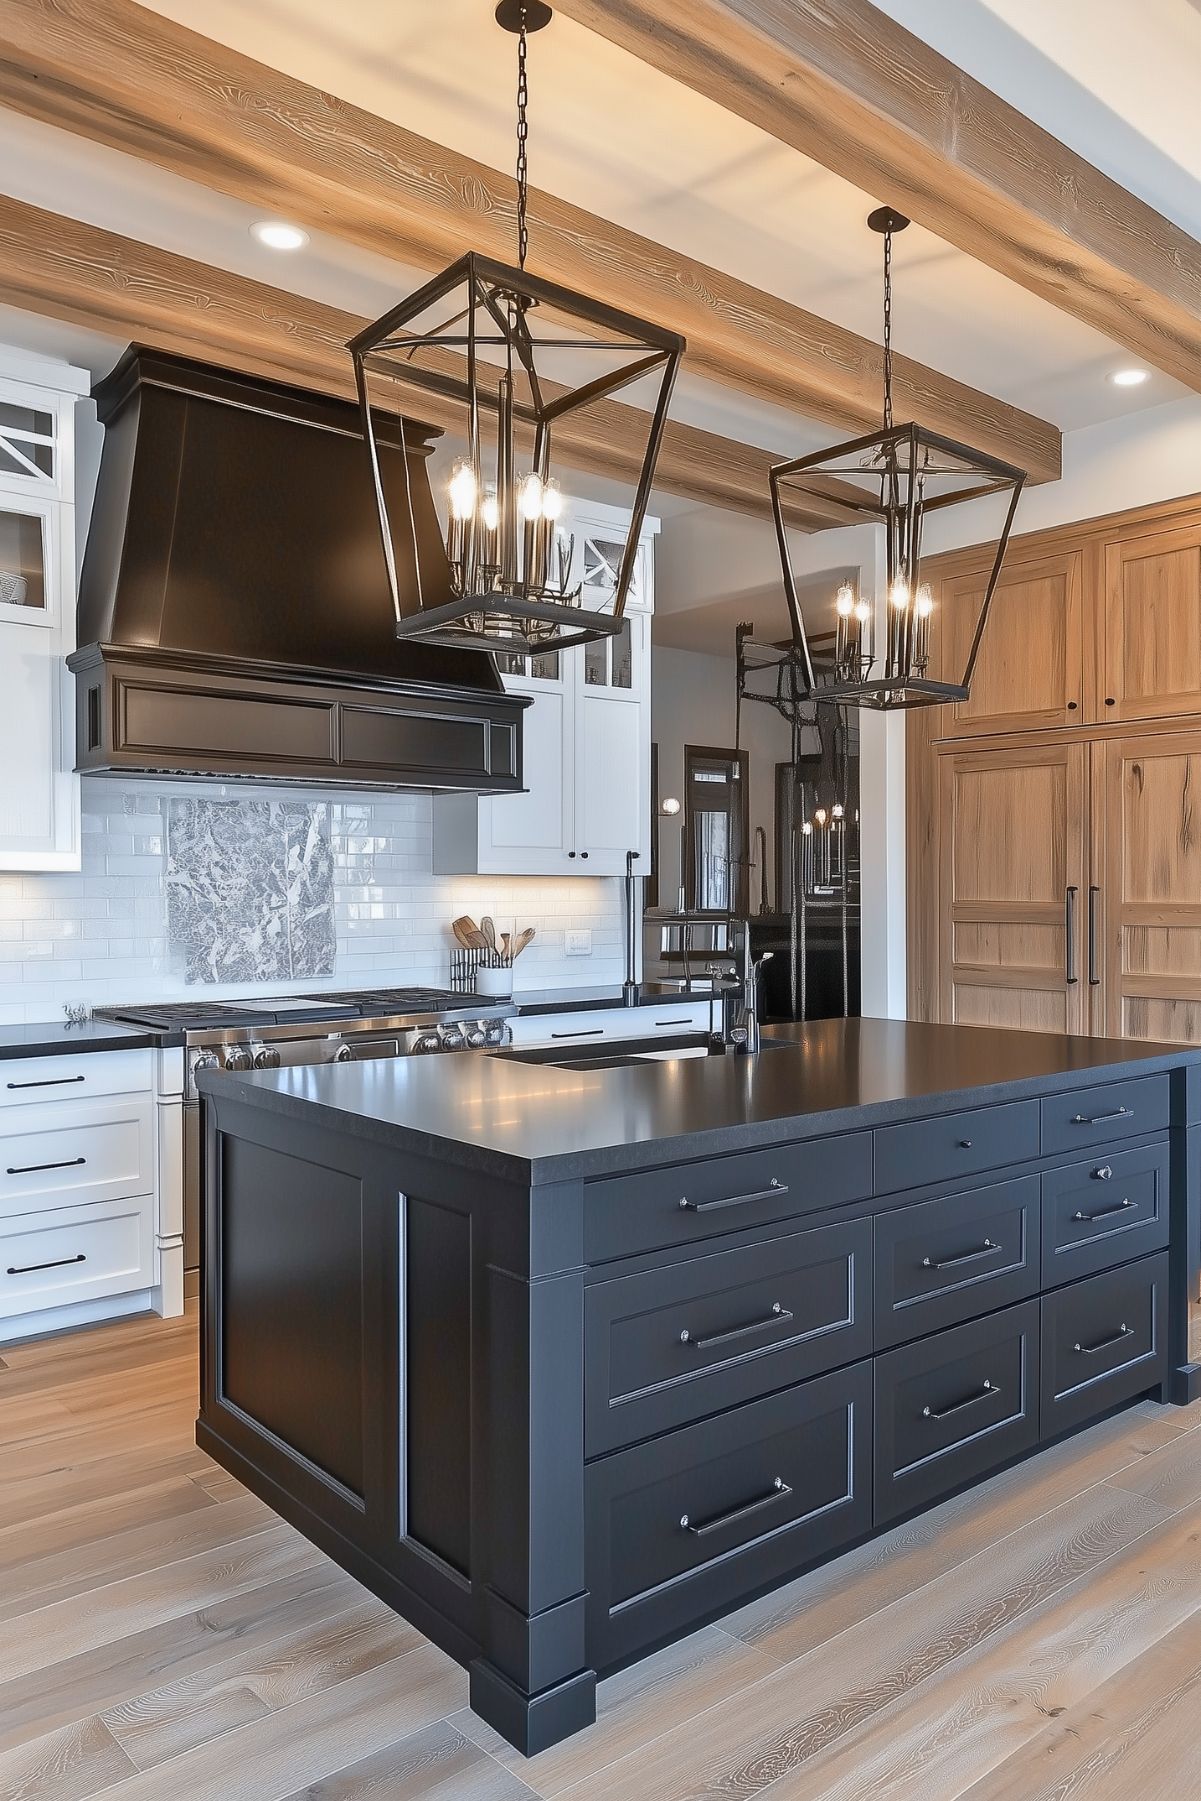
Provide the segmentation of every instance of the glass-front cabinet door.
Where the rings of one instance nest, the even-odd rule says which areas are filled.
[[[48,625],[56,617],[59,510],[55,502],[11,497],[0,485],[0,618],[23,625]]]

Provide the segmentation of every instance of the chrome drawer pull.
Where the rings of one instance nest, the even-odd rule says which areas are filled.
[[[788,1195],[789,1187],[773,1177],[768,1188],[744,1194],[697,1203],[690,1200],[685,1196],[680,1197],[678,1204],[679,1210],[690,1210],[699,1214],[753,1203]]]
[[[981,1390],[944,1408],[936,1410],[927,1405],[922,1410],[922,1417],[935,1421],[941,1421],[977,1404],[1001,1393],[1000,1386],[986,1379]]]
[[[1129,1337],[1134,1335],[1134,1329],[1123,1323],[1116,1332],[1090,1345],[1085,1345],[1077,1341],[1072,1347],[1075,1352],[1090,1355],[1107,1349]]]
[[[922,1267],[935,1271],[940,1271],[966,1265],[990,1256],[1004,1248],[987,1238],[979,1249],[941,1260],[935,1260],[927,1256],[922,1259]]]
[[[20,1090],[50,1086],[71,1085],[81,1083],[86,1079],[82,1073],[71,1077],[57,1078],[50,1078],[19,1082],[9,1081],[5,1086],[10,1090]]]
[[[33,1173],[86,1165],[86,1158],[81,1156],[73,1159],[27,1166],[8,1166],[6,1172],[9,1176],[20,1173]]]
[[[86,1255],[81,1253],[72,1257],[26,1266],[8,1266],[6,1273],[10,1276],[18,1274],[39,1272],[59,1267],[74,1265],[86,1261]]]
[[[695,1536],[704,1536],[741,1520],[764,1508],[790,1496],[794,1490],[780,1477],[775,1477],[771,1490],[768,1494],[697,1524],[692,1523],[688,1514],[683,1514],[680,1519],[680,1527]]]
[[[1116,1110],[1096,1116],[1086,1116],[1079,1114],[1073,1116],[1071,1123],[1093,1126],[1102,1123],[1107,1123],[1121,1119],[1133,1118],[1135,1109],[1128,1109],[1122,1105]]]
[[[1109,1207],[1090,1213],[1079,1210],[1071,1216],[1074,1222],[1094,1223],[1130,1210],[1137,1210],[1137,1203],[1126,1196],[1121,1202]]]
[[[763,1331],[779,1324],[791,1322],[795,1315],[777,1301],[767,1316],[747,1324],[695,1339],[686,1327],[679,1333],[679,1342],[701,1351]]]
[[[1093,1173],[1093,1179],[1101,1180],[1103,1181],[1112,1179],[1113,1172],[1111,1166],[1107,1165],[1101,1165]]]

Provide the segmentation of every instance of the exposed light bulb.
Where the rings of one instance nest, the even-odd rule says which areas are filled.
[[[812,823],[806,819],[802,824],[801,830],[803,835],[808,836],[812,834]]]
[[[559,519],[563,511],[564,499],[557,481],[551,480],[545,484],[542,499],[542,516],[546,519],[553,522]]]
[[[475,509],[478,496],[478,485],[474,469],[470,464],[460,459],[455,463],[448,491],[453,518],[462,521],[470,519]]]
[[[907,609],[910,603],[910,592],[908,584],[903,578],[897,578],[893,583],[890,590],[890,604],[899,611],[903,611]]]
[[[838,616],[845,619],[850,617],[855,610],[855,599],[854,592],[850,584],[845,582],[838,587],[835,604]]]
[[[488,490],[484,497],[481,508],[482,522],[487,530],[494,531],[498,529],[499,523],[499,504],[495,490]]]
[[[530,473],[520,481],[518,496],[518,506],[521,517],[527,521],[537,520],[542,514],[544,495],[543,483],[537,473]]]
[[[916,613],[919,618],[927,618],[932,614],[934,607],[934,601],[931,586],[927,583],[922,583],[918,590],[916,605]]]
[[[854,610],[856,619],[863,625],[870,619],[870,608],[867,602],[861,599],[856,605]]]
[[[827,820],[827,813],[825,808],[818,808],[815,812],[815,819],[817,824],[824,827]]]
[[[839,803],[834,803],[832,810],[832,815],[835,820],[839,820],[843,818],[844,814],[844,807]]]

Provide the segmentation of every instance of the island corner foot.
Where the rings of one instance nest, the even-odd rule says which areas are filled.
[[[524,1756],[529,1758],[595,1723],[597,1673],[587,1668],[536,1694],[526,1694],[488,1661],[479,1658],[469,1665],[469,1703],[472,1710]]]

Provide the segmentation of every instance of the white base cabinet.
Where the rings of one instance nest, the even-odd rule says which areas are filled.
[[[649,869],[650,833],[650,688],[654,521],[649,521],[643,534],[635,580],[620,633],[566,652],[550,651],[536,658],[500,658],[506,689],[532,700],[523,717],[524,793],[506,796],[441,795],[434,802],[434,873],[446,875],[610,876],[624,873],[626,852],[635,851]],[[625,528],[625,518],[617,509],[573,505],[564,522],[573,536],[585,607],[601,609]]]

